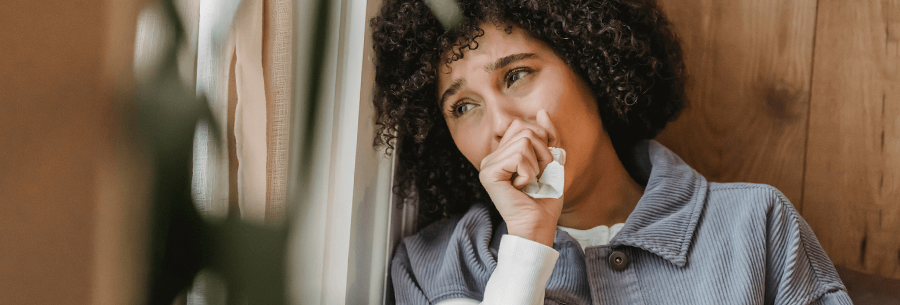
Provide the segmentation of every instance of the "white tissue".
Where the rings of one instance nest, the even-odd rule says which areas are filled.
[[[554,160],[545,167],[539,179],[534,180],[525,185],[522,189],[523,192],[535,199],[546,198],[553,198],[557,199],[561,197],[563,193],[564,181],[564,169],[566,154],[564,149],[553,147],[549,148]]]

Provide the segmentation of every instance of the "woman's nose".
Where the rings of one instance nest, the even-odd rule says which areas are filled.
[[[507,101],[502,101],[498,100],[493,103],[493,107],[487,107],[490,114],[494,144],[499,143],[510,126],[516,119],[525,120],[526,118],[521,110],[517,108],[514,104]]]

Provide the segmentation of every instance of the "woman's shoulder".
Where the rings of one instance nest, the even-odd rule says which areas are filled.
[[[808,225],[788,198],[778,189],[771,185],[751,183],[709,183],[703,222],[708,222],[718,224],[716,230],[720,232],[730,232],[736,236],[742,236],[750,240],[764,240],[773,236],[772,233],[792,235],[793,236],[808,235],[814,238]]]
[[[720,233],[730,231],[735,236],[741,236],[744,241],[756,240],[766,243],[762,245],[755,245],[767,253],[767,258],[776,260],[781,259],[796,260],[800,257],[813,267],[818,280],[832,284],[837,283],[836,287],[842,287],[830,260],[822,248],[811,228],[784,193],[771,185],[748,183],[710,183],[705,219],[723,225],[713,226]]]
[[[808,303],[830,293],[837,293],[845,298],[845,288],[839,278],[833,265],[812,230],[784,193],[771,185],[748,183],[710,183],[708,199],[705,218],[719,225],[712,225],[707,229],[723,235],[736,236],[737,240],[723,241],[741,243],[751,251],[765,252],[766,264],[766,284],[767,298],[776,298],[798,300],[797,303]]]
[[[778,210],[787,210],[785,212],[796,213],[795,209],[791,202],[780,190],[773,186],[765,184],[749,183],[721,183],[711,182],[709,185],[709,191],[707,201],[707,210],[732,214],[743,214],[750,213],[754,214],[765,213],[771,213],[773,209]]]

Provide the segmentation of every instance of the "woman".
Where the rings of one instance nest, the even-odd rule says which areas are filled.
[[[512,1],[459,1],[463,19],[455,28],[445,30],[423,1],[388,0],[372,23],[376,58],[376,102],[379,143],[397,151],[400,161],[398,195],[419,197],[419,223],[428,226],[399,244],[392,261],[391,277],[398,304],[615,304],[669,303],[768,304],[850,303],[839,277],[807,224],[779,191],[769,186],[743,183],[711,183],[652,138],[683,109],[685,73],[680,47],[662,12],[653,0]],[[540,181],[552,185],[550,193],[529,191]],[[559,181],[543,178],[556,175]]]

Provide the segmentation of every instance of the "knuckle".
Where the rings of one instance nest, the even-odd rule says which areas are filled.
[[[515,155],[514,160],[519,164],[523,164],[526,159],[524,155],[520,153]]]
[[[534,130],[529,128],[529,129],[524,130],[524,135],[528,137],[535,137],[539,134]]]
[[[529,172],[528,174],[523,174],[519,175],[521,181],[520,181],[523,185],[532,180],[532,176]]]
[[[528,138],[519,138],[513,142],[511,146],[516,150],[522,150],[527,149],[530,142]]]
[[[514,119],[510,125],[509,125],[508,129],[513,130],[517,130],[515,129],[519,128],[522,123],[522,121],[518,119],[515,120]]]

